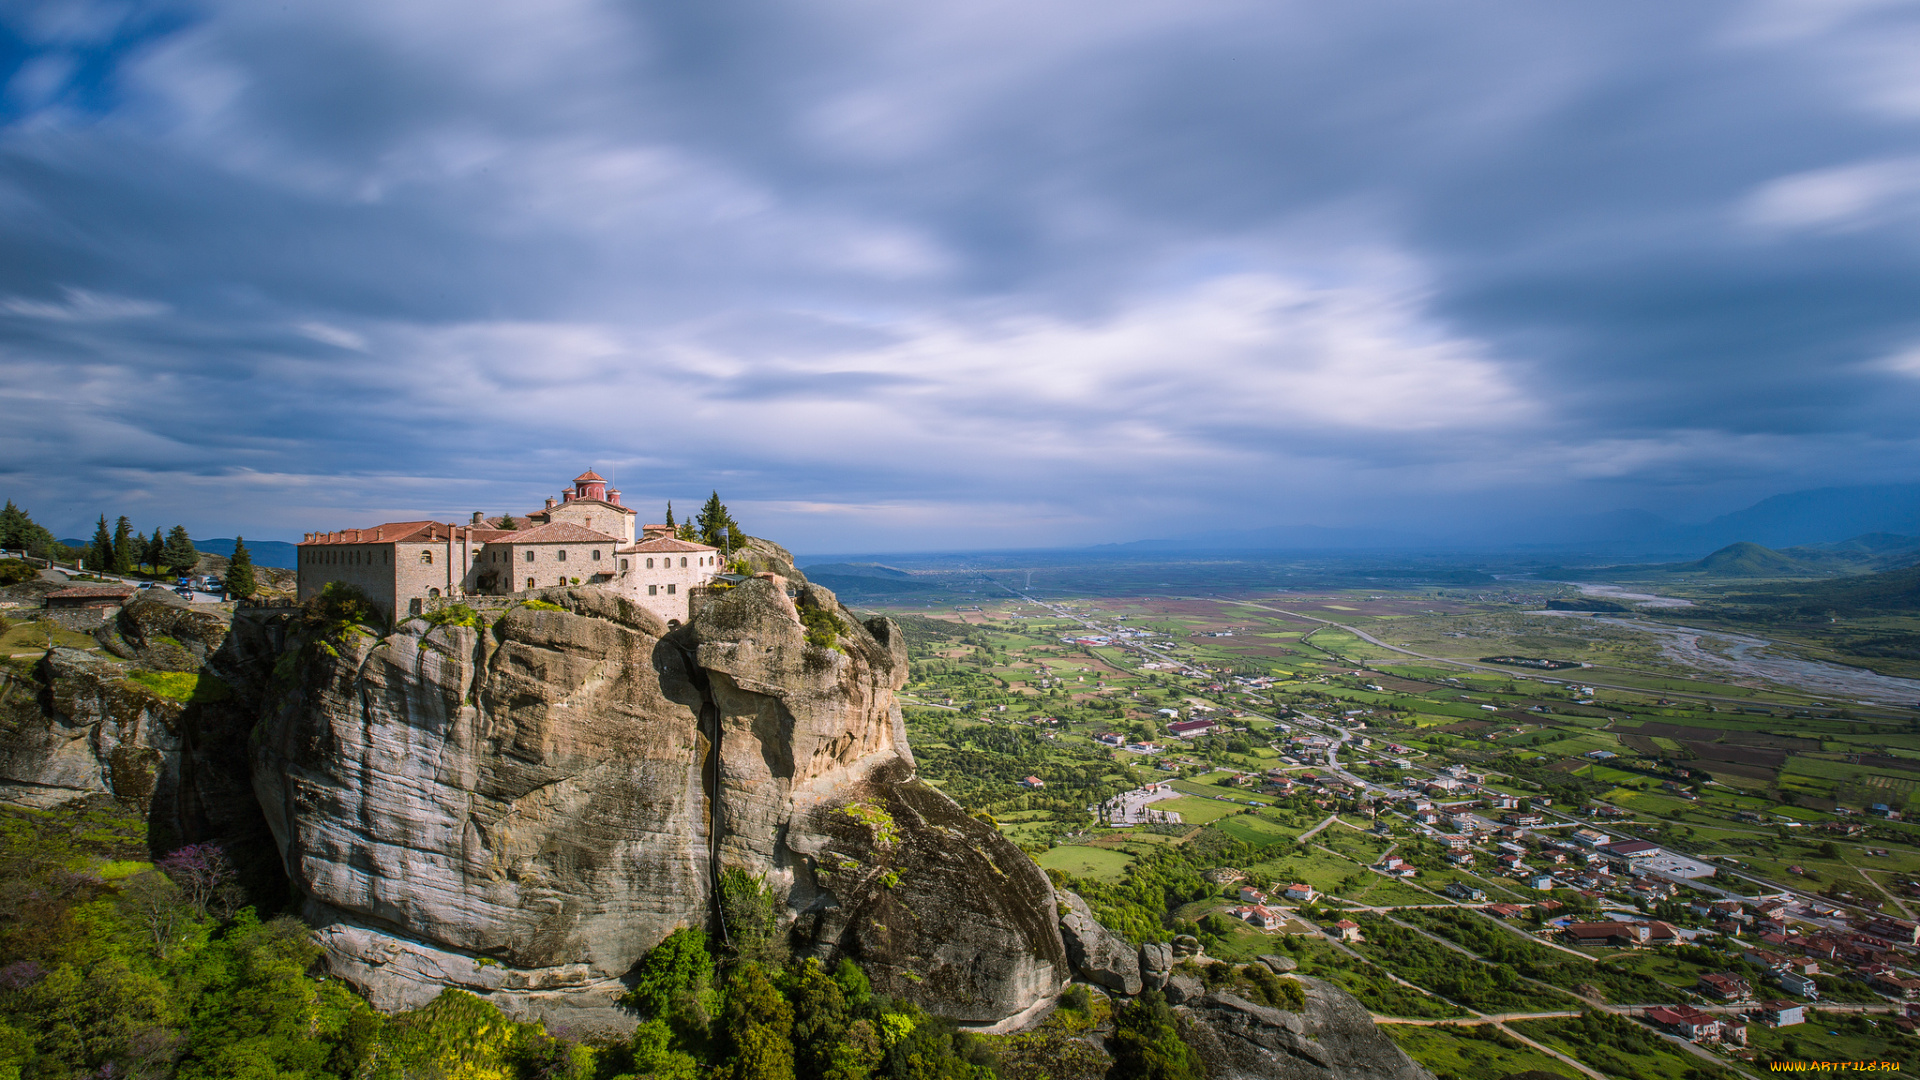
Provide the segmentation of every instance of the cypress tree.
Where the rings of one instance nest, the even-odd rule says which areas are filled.
[[[669,529],[677,532],[675,519],[672,507],[671,500],[667,500],[665,523]]]
[[[236,535],[234,552],[231,557],[226,577],[227,593],[237,599],[247,599],[256,593],[258,588],[254,569],[249,552],[244,545],[243,538]]]
[[[105,518],[103,514],[98,521],[95,534],[86,551],[85,558],[89,568],[94,572],[101,573],[110,572],[114,563],[114,551],[112,538]]]
[[[165,543],[160,529],[156,527],[152,537],[146,541],[142,550],[140,561],[148,566],[151,572],[157,574],[160,570],[164,559]]]
[[[170,572],[176,575],[184,575],[191,571],[198,562],[199,555],[183,525],[176,525],[168,534],[164,546],[163,559]]]
[[[113,535],[113,571],[118,574],[131,574],[140,560],[142,542],[135,539],[129,518],[123,515],[118,518]]]

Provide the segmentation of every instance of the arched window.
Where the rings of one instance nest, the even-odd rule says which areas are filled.
[[[564,549],[559,549],[556,554],[557,561],[566,561],[567,555],[567,551]]]
[[[527,562],[531,563],[535,561],[536,557],[536,552],[530,549],[526,553],[525,557]]]
[[[688,558],[683,556],[680,560],[680,565],[682,568],[686,568],[688,564]]]
[[[440,591],[437,587],[429,589],[429,596],[432,598],[438,598],[442,595]]]
[[[648,558],[645,564],[647,569],[651,569],[654,568],[654,559]]]
[[[557,584],[563,587],[568,584],[568,579],[563,575],[558,578]]]
[[[594,549],[591,553],[591,559],[594,561],[600,561],[602,556],[600,550]]]
[[[526,588],[529,590],[535,589],[536,585],[535,579],[529,576],[526,580]]]
[[[420,554],[420,562],[423,564],[432,564],[433,560],[433,555],[431,550],[422,550]]]

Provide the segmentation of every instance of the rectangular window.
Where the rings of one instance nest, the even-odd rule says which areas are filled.
[[[669,584],[666,586],[668,595],[674,595],[676,592],[676,584]]]
[[[658,591],[658,585],[648,585],[648,595],[657,595]]]

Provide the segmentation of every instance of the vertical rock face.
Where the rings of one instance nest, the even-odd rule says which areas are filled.
[[[915,779],[894,694],[907,677],[904,641],[885,619],[862,625],[825,590],[806,586],[792,599],[778,580],[761,578],[699,601],[688,625],[669,633],[656,617],[597,589],[554,590],[547,598],[567,610],[516,608],[488,630],[407,622],[391,635],[290,641],[269,712],[253,739],[254,783],[295,887],[305,895],[334,969],[388,1008],[419,1004],[450,984],[488,995],[515,1013],[565,1013],[573,1024],[619,1023],[611,1004],[634,965],[673,928],[709,924],[713,878],[725,866],[762,874],[784,900],[797,943],[824,956],[843,950],[865,961],[877,986],[962,1020],[988,1025],[1050,1001],[1067,973],[1049,882],[1034,864],[994,831]],[[808,642],[800,608],[838,625],[834,647]]]
[[[295,887],[302,892],[335,969],[387,1009],[422,1004],[450,984],[537,1009],[574,1005],[605,1008],[634,961],[675,927],[698,921],[707,901],[707,815],[699,768],[706,749],[696,713],[700,702],[679,649],[661,643],[664,627],[649,613],[612,601],[565,611],[515,609],[490,632],[411,621],[383,640],[350,635],[345,643],[308,642],[303,684],[286,694],[255,740],[255,785]]]
[[[126,606],[97,635],[114,644],[112,656],[61,648],[50,650],[28,673],[0,672],[0,802],[41,809],[88,796],[108,796],[147,815],[155,848],[163,851],[184,843],[217,838],[244,849],[261,837],[260,817],[247,776],[245,742],[258,702],[233,689],[246,679],[225,680],[212,673],[235,673],[260,657],[248,648],[262,639],[261,633],[231,634],[224,618],[144,594]],[[156,672],[174,672],[171,684],[150,678]]]

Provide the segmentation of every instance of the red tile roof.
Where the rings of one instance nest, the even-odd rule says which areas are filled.
[[[575,483],[594,482],[605,482],[603,478],[591,470],[589,470],[575,478]]]
[[[340,530],[316,533],[314,540],[303,542],[301,546],[411,541],[417,537],[427,539],[444,538],[447,531],[454,527],[429,520],[380,524],[372,528]]]
[[[570,522],[560,521],[501,535],[503,541],[515,544],[560,543],[579,543],[602,542],[615,545],[619,542],[617,538]]]
[[[134,586],[122,585],[94,585],[70,587],[46,594],[48,598],[75,599],[91,598],[124,597],[130,596],[137,591]]]
[[[631,548],[622,550],[645,553],[670,552],[710,552],[719,550],[707,545],[665,537],[642,541]]]
[[[555,504],[554,510],[569,506],[593,505],[624,514],[637,516],[637,511],[629,507],[604,500],[583,497],[569,500],[564,503]],[[529,513],[527,517],[547,517],[550,512],[547,508],[543,507],[538,510]]]

